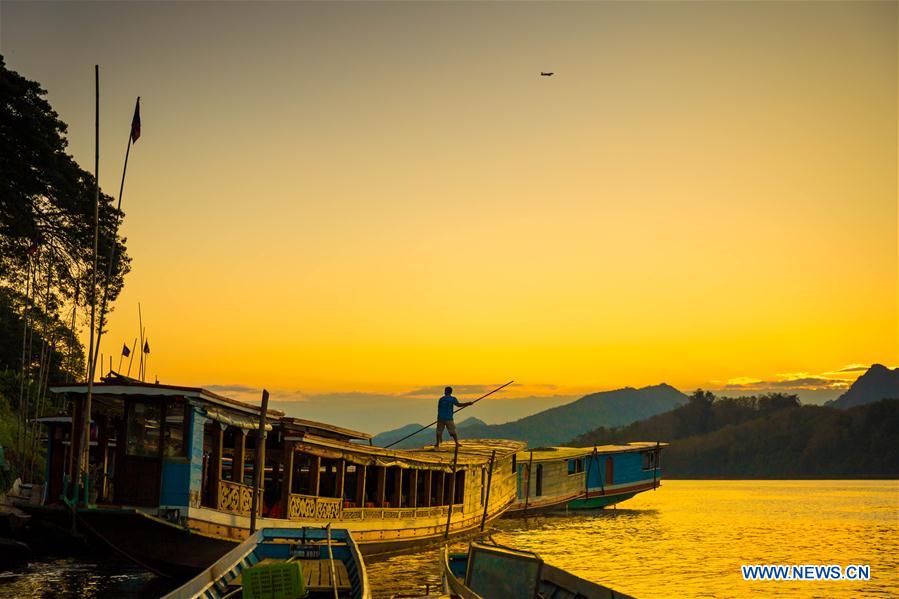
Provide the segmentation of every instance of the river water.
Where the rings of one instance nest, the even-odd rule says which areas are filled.
[[[499,521],[491,534],[496,542],[538,552],[546,561],[578,575],[639,598],[776,596],[781,597],[899,597],[899,481],[666,481],[659,490],[643,493],[614,510]],[[152,577],[114,559],[47,559],[18,570],[6,570],[0,563],[0,597],[154,597],[167,590],[172,583]],[[440,584],[437,549],[367,561],[370,581],[376,597],[388,597],[394,593],[415,593]],[[740,569],[741,564],[870,564],[871,581],[788,582],[744,582]],[[464,550],[464,544],[455,544],[453,549]]]

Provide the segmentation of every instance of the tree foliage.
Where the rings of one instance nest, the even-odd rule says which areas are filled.
[[[845,410],[824,406],[802,406],[796,395],[772,394],[756,397],[720,398],[699,389],[684,406],[620,428],[599,428],[573,439],[568,445],[585,446],[644,441],[663,441],[672,444],[664,452],[662,461],[666,475],[681,478],[841,478],[899,477],[899,447],[895,442],[895,431],[899,429],[899,399],[887,399]]]
[[[53,409],[48,396],[49,385],[84,376],[85,351],[78,341],[79,310],[89,307],[94,296],[99,300],[108,281],[109,302],[118,296],[130,263],[124,239],[118,236],[118,225],[123,215],[114,206],[112,197],[100,192],[98,208],[98,242],[96,288],[92,288],[96,182],[92,174],[82,169],[67,152],[66,125],[47,102],[45,89],[8,68],[0,54],[0,384],[0,407],[4,415],[0,436],[8,460],[22,474],[40,472],[36,464],[38,428],[32,419]],[[114,247],[115,258],[110,269],[109,258]],[[8,413],[15,413],[15,423],[9,422]]]
[[[37,279],[39,289],[49,278],[51,291],[50,312],[57,312],[64,304],[88,305],[90,300],[95,192],[95,180],[92,174],[82,169],[66,151],[66,125],[45,99],[46,91],[38,84],[7,68],[4,59],[0,55],[0,282],[17,289],[25,297],[26,288]],[[109,287],[110,301],[120,293],[130,262],[124,240],[117,235],[117,225],[122,214],[116,210],[111,197],[100,193],[97,288],[105,286],[109,255],[112,243],[116,245],[116,258]]]

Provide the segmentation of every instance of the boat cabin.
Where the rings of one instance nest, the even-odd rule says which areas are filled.
[[[669,444],[658,442],[635,442],[622,445],[608,445],[589,448],[549,447],[520,452],[517,456],[516,499],[506,516],[514,516],[550,510],[596,508],[619,503],[643,491],[657,488],[661,483],[662,471],[660,465],[661,450]]]

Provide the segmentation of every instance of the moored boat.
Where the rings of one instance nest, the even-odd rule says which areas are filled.
[[[441,565],[445,592],[463,599],[533,599],[538,597],[584,599],[629,599],[628,595],[617,592],[603,585],[586,580],[545,562],[535,553],[500,546],[471,542],[468,553],[450,554],[448,548],[444,548]]]
[[[661,482],[660,454],[667,443],[655,442],[635,442],[622,445],[608,445],[585,448],[559,447],[537,448],[531,451],[522,451],[517,455],[516,498],[503,517],[515,517],[544,512],[569,509],[594,509],[616,504],[631,498],[641,492],[658,488]]]
[[[81,496],[74,516],[78,528],[151,570],[180,575],[204,569],[249,536],[257,453],[262,455],[264,473],[257,505],[257,528],[296,528],[332,525],[350,530],[363,554],[402,550],[419,544],[442,542],[445,537],[470,532],[500,516],[515,498],[515,455],[525,444],[506,440],[464,440],[457,453],[453,443],[411,450],[393,450],[372,446],[369,434],[287,416],[275,410],[268,410],[264,426],[267,431],[264,444],[257,444],[261,408],[199,388],[140,383],[124,377],[94,384],[91,408],[89,506]],[[61,530],[71,530],[74,498],[70,487],[75,464],[71,453],[72,417],[48,419],[46,490],[43,503],[20,502],[16,505],[42,522],[55,522]],[[84,383],[51,388],[72,403],[78,423],[87,388]],[[75,430],[75,439],[82,439],[83,431]]]
[[[304,528],[268,528],[257,531],[198,575],[161,599],[222,599],[226,597],[235,599],[252,593],[243,591],[254,583],[266,584],[266,576],[275,576],[281,581],[285,579],[292,581],[296,597],[344,597],[350,599],[370,599],[371,595],[364,561],[350,532],[345,529]]]

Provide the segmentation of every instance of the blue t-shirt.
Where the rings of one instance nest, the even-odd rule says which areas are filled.
[[[459,401],[454,396],[448,395],[440,398],[438,402],[438,420],[451,421],[453,420],[453,406],[459,406]]]

